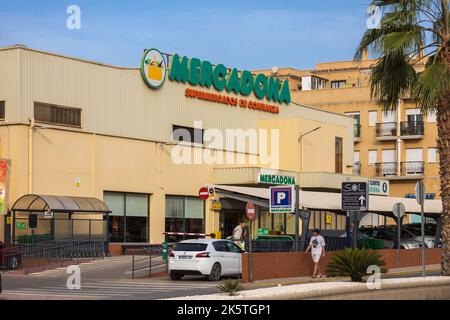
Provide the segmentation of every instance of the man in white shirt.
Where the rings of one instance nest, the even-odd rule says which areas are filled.
[[[242,239],[243,241],[245,230],[246,224],[244,223],[242,223],[240,224],[234,228],[232,236],[232,239],[236,244],[240,246],[240,243]]]
[[[326,246],[324,238],[320,235],[320,230],[318,229],[314,229],[313,231],[313,235],[310,240],[310,241],[309,245],[305,252],[309,252],[310,249],[311,251],[312,257],[314,264],[314,270],[312,278],[316,278],[316,273],[318,273],[317,277],[320,278],[322,277],[320,268],[319,263],[322,256],[324,257],[325,255],[325,246]]]

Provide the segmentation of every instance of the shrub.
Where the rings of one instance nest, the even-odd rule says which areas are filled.
[[[241,285],[240,280],[234,279],[227,279],[223,281],[217,286],[223,293],[226,293],[230,295],[230,296],[234,296],[238,293],[237,292],[241,290]]]
[[[327,275],[333,277],[343,276],[346,277],[350,277],[353,282],[362,282],[362,278],[367,275],[367,271],[368,267],[374,265],[380,267],[386,264],[379,253],[369,249],[345,249],[335,252],[326,268]],[[386,269],[381,268],[381,272],[386,272]]]

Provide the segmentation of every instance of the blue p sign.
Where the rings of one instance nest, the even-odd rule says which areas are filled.
[[[293,211],[293,191],[292,187],[271,187],[270,192],[270,213],[288,213]]]

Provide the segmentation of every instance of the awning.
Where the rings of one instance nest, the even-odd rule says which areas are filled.
[[[304,191],[300,190],[300,207],[316,210],[342,211],[341,202],[341,193],[322,192]],[[233,186],[215,185],[216,192],[225,196],[244,201],[252,201],[257,205],[264,207],[268,207],[269,193],[269,189],[265,188],[243,187]],[[392,215],[393,206],[397,203],[403,203],[408,214],[420,214],[420,206],[415,199],[411,199],[396,197],[377,196],[371,195],[369,199],[369,212],[379,213],[386,215]],[[433,215],[440,215],[443,209],[441,200],[425,200],[425,213],[430,216]]]
[[[27,194],[16,201],[10,211],[17,212],[44,212],[49,211],[71,213],[109,213],[111,212],[104,202],[95,198],[83,197],[61,196]]]

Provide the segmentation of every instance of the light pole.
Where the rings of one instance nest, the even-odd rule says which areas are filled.
[[[304,137],[312,133],[321,129],[322,127],[319,126],[305,133],[304,133],[302,129],[300,132],[300,136],[298,140],[298,143],[300,143],[301,154],[300,163],[301,164],[300,168],[300,172],[303,172],[303,153],[304,155],[303,148],[303,137]]]
[[[295,219],[295,250],[298,251],[299,247],[299,222],[300,218],[299,199],[299,194],[300,190],[299,183],[297,180],[297,184],[295,186]],[[300,164],[300,172],[303,172],[303,137],[304,137],[309,134],[319,130],[322,127],[317,127],[305,133],[304,133],[302,129],[300,132],[300,136],[298,140],[298,143],[300,143],[301,153]],[[306,230],[302,230],[303,233]]]

